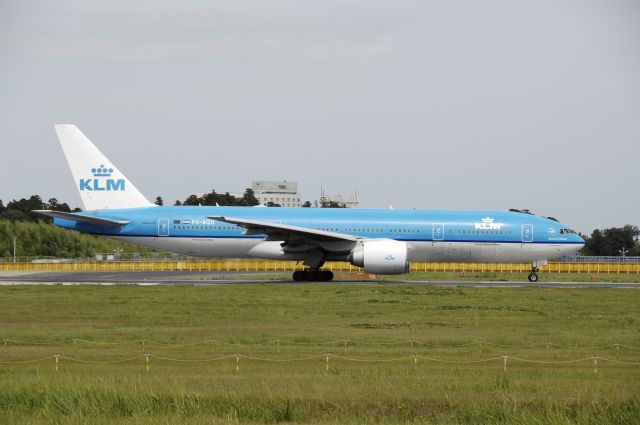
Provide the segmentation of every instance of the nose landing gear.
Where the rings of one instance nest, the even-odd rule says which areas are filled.
[[[322,282],[331,281],[334,276],[333,272],[326,270],[318,270],[308,269],[301,271],[295,271],[293,274],[293,280],[298,282],[301,281],[315,281]]]
[[[540,269],[538,269],[542,266],[544,266],[548,265],[548,260],[539,260],[531,263],[531,272],[528,276],[528,280],[533,283],[537,282],[538,280],[538,273]]]

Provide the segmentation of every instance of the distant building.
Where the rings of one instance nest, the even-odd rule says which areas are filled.
[[[297,182],[279,181],[253,181],[251,186],[255,196],[261,204],[265,205],[271,202],[275,204],[278,204],[283,207],[301,207],[300,197],[297,191]]]
[[[342,205],[347,208],[359,208],[359,202],[356,193],[352,196],[338,194],[334,195],[328,195],[321,191],[320,204],[328,203],[333,202]]]

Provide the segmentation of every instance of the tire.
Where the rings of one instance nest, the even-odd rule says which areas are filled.
[[[314,271],[310,271],[310,270],[305,272],[305,280],[310,281],[318,281],[320,276],[320,272]]]
[[[535,273],[530,273],[528,276],[528,280],[531,282],[537,282],[538,280],[538,275]]]
[[[293,274],[293,280],[297,282],[299,282],[305,280],[305,272],[301,271],[295,271]]]
[[[324,270],[326,271],[322,271],[318,272],[318,280],[321,281],[325,282],[330,281],[332,280],[334,276],[332,272],[330,271]]]

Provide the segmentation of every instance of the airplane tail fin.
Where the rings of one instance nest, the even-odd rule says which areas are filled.
[[[109,161],[87,137],[74,125],[63,124],[54,126],[80,195],[85,210],[117,209],[153,206],[113,163]]]

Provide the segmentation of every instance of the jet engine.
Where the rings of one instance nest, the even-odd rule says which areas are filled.
[[[400,274],[409,272],[410,268],[410,263],[407,259],[407,243],[388,239],[361,240],[353,250],[350,257],[350,262],[356,266],[363,267],[365,272],[379,274]]]

